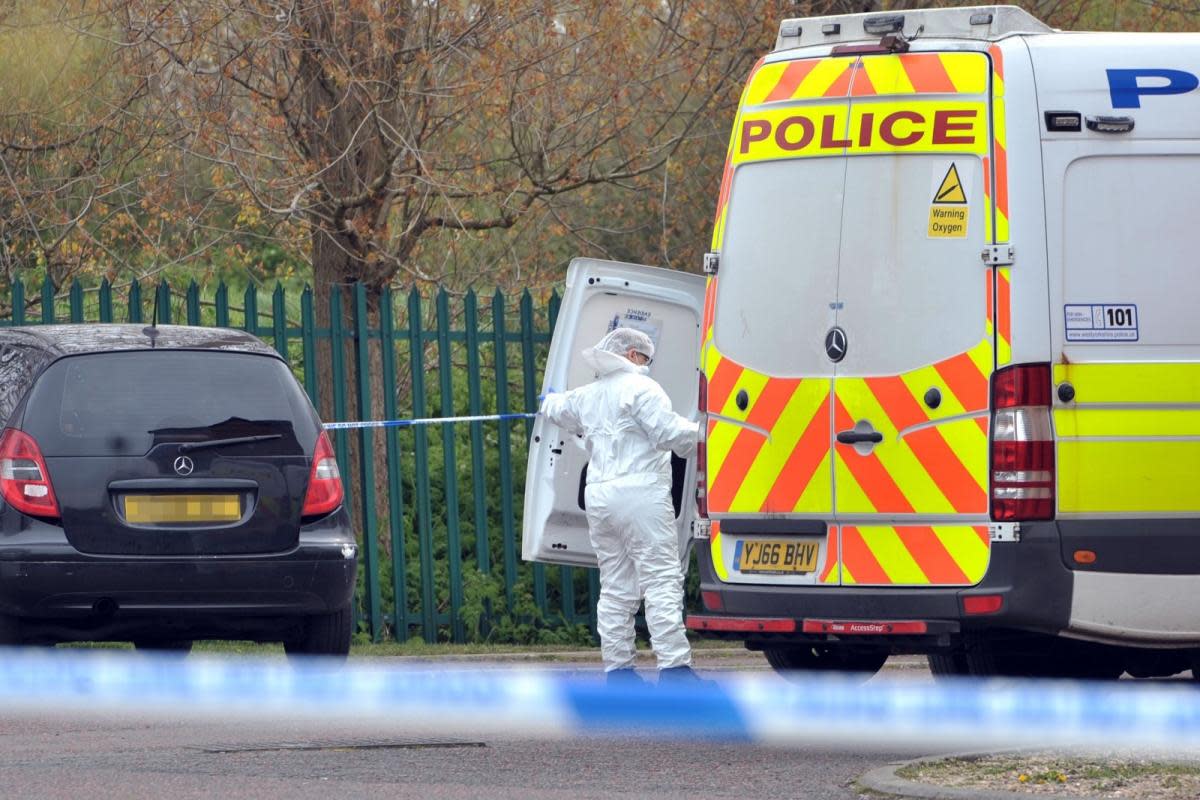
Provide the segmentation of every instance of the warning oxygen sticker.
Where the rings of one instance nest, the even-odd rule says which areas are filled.
[[[968,163],[963,161],[963,171],[959,170],[957,162],[951,161],[948,165],[944,162],[934,167],[931,180],[931,202],[928,219],[927,236],[932,239],[957,239],[966,238],[968,232],[971,188],[970,183],[972,172]]]

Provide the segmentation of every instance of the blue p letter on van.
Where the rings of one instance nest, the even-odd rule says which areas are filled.
[[[1195,74],[1184,71],[1168,69],[1108,69],[1107,72],[1113,109],[1141,107],[1140,95],[1167,95],[1188,93],[1200,86],[1200,81]],[[1167,83],[1145,86],[1139,85],[1140,78],[1162,79]]]

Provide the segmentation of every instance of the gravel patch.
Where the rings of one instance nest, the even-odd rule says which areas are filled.
[[[1172,760],[1159,757],[1135,757],[1128,754],[1096,755],[1079,755],[1032,752],[949,758],[912,764],[897,770],[896,775],[905,779],[946,787],[1010,792],[1038,796],[1108,798],[1126,800],[1196,800],[1200,795],[1200,762],[1193,760]]]

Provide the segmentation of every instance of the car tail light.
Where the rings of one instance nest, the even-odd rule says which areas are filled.
[[[1049,520],[1055,516],[1055,457],[1051,413],[1051,375],[1048,363],[1008,367],[994,373],[992,391],[991,450],[991,518],[996,521]]]
[[[7,428],[0,437],[0,494],[9,505],[22,513],[32,516],[58,518],[60,513],[56,498],[40,448],[32,437],[19,430]]]
[[[708,518],[707,497],[707,455],[706,448],[707,426],[707,378],[702,370],[699,374],[698,407],[700,414],[700,425],[699,436],[696,448],[696,504],[697,512],[701,518]]]
[[[337,462],[327,433],[322,431],[317,441],[309,482],[304,501],[302,512],[302,516],[313,516],[325,514],[335,509],[343,503],[344,491]]]

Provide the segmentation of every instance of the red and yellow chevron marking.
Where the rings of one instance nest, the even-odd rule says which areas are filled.
[[[935,525],[931,526],[842,526],[840,533],[841,584],[847,585],[974,585],[982,579],[987,569],[990,553],[988,526]]]
[[[729,197],[732,185],[733,170],[732,151],[735,134],[731,132],[724,169],[722,175],[719,198],[717,207],[712,240],[712,250],[718,253],[721,249]],[[743,89],[739,105],[739,110],[734,119],[733,131],[736,132],[742,109],[747,104],[747,100],[751,87],[756,83],[756,77],[763,66],[765,57],[758,60],[752,69]]]
[[[720,580],[727,582],[729,578],[729,572],[723,556],[720,527],[720,522],[716,520],[711,521],[710,536],[710,553],[715,572]]]
[[[926,94],[984,94],[987,90],[987,71],[981,67],[982,56],[975,53],[921,53],[913,54],[867,56],[860,59],[837,57],[779,62],[765,65],[753,75],[743,96],[743,105],[748,106],[829,98]]]
[[[708,381],[708,411],[770,432],[769,438],[759,431],[710,416],[707,429],[708,479],[708,506],[710,513],[832,513],[832,490],[830,465],[830,381],[826,379],[800,379],[772,378],[742,366],[710,347],[706,348],[705,369]],[[749,400],[745,412],[737,407],[736,395],[745,390]]]
[[[836,526],[831,525],[828,529],[826,540],[826,559],[818,579],[818,583],[833,585],[839,584],[841,580],[840,538]]]
[[[714,222],[712,250],[721,251],[734,170],[739,163],[769,158],[904,151],[913,152],[975,152],[983,154],[988,151],[986,103],[953,99],[957,96],[986,97],[988,72],[983,54],[958,52],[867,56],[863,58],[834,57],[756,64],[745,84],[730,140]],[[851,111],[843,101],[849,98],[892,98],[920,96],[920,101],[866,104],[861,110]],[[823,107],[796,108],[797,103],[824,101]],[[756,139],[768,130],[773,133],[763,143]],[[788,104],[775,112],[768,107],[773,104]]]
[[[984,160],[985,206],[987,217],[987,230],[994,236],[993,241],[999,243],[1008,242],[1010,237],[1009,218],[1009,188],[1006,143],[1006,114],[1003,53],[999,46],[994,45],[988,50],[992,66],[992,153],[995,161]],[[996,360],[998,367],[1011,363],[1010,269],[1003,266],[995,271],[996,295]],[[994,169],[994,204],[991,184]],[[992,218],[992,205],[995,204],[994,225]]]
[[[840,377],[836,381],[834,430],[850,430],[858,420],[868,420],[885,438],[865,457],[848,445],[835,445],[836,513],[939,514],[982,514],[987,512],[988,441],[986,427],[988,404],[988,376],[991,372],[992,348],[990,339],[985,338],[970,351],[899,376],[863,378]],[[937,410],[929,410],[922,400],[929,388],[938,388],[943,399]]]
[[[997,362],[999,366],[1006,365],[1012,362],[1011,339],[1011,269],[1007,267],[1001,267],[996,270],[996,276],[997,294],[996,299],[997,317],[996,344],[997,350]]]

